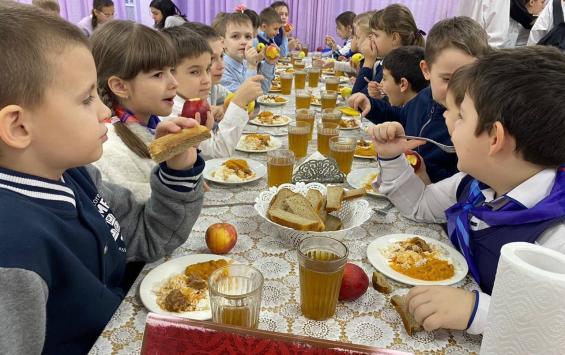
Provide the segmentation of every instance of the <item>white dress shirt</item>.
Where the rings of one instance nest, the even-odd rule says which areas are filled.
[[[495,48],[502,48],[507,44],[509,31],[510,15],[510,0],[461,0],[460,3],[458,13],[459,16],[467,16],[475,20],[484,28],[488,35],[488,39],[489,45]]]
[[[548,0],[544,8],[538,17],[535,23],[530,32],[528,40],[526,45],[536,45],[553,27],[553,0]],[[565,1],[562,1],[561,3],[563,12],[565,15]]]
[[[415,174],[403,155],[396,159],[388,161],[380,161],[383,171],[380,192],[386,195],[405,217],[421,222],[446,223],[445,210],[457,203],[456,193],[460,182],[466,174],[461,172],[434,184],[426,185]],[[539,201],[548,196],[554,184],[556,173],[556,169],[546,169],[541,171],[513,189],[507,195],[528,208],[535,206]],[[565,254],[565,222],[548,229],[537,239],[536,244],[555,250]],[[467,332],[471,334],[481,334],[485,328],[490,300],[490,295],[480,292],[478,308],[473,321]],[[473,216],[470,222],[472,230],[480,230],[490,227],[486,223]],[[482,191],[486,202],[493,201],[495,193],[489,188]]]

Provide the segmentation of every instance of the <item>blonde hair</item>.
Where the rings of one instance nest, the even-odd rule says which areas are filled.
[[[92,49],[98,76],[98,89],[100,97],[105,104],[112,108],[119,104],[119,98],[109,89],[108,80],[111,76],[115,76],[123,80],[133,80],[139,73],[167,67],[174,67],[176,63],[176,51],[168,38],[161,33],[143,25],[128,21],[115,20],[109,22],[93,33],[91,39]],[[128,147],[141,158],[150,158],[147,145],[124,124],[119,122],[114,125],[117,134]]]
[[[32,5],[36,6],[44,10],[52,12],[59,14],[60,12],[60,8],[59,4],[57,0],[32,0]]]
[[[412,14],[410,10],[406,6],[398,4],[392,4],[374,14],[370,21],[370,28],[381,30],[390,35],[397,32],[400,37],[400,41],[402,46],[411,45],[416,45],[422,47],[425,45],[424,32],[418,29]]]
[[[357,29],[364,33],[362,34],[369,35],[371,32],[370,23],[371,17],[377,12],[375,11],[368,11],[363,13],[359,14],[354,18],[353,23],[354,28],[357,27]]]

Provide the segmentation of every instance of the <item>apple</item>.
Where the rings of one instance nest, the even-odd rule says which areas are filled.
[[[258,43],[256,49],[259,54],[266,46],[264,43]]]
[[[224,100],[223,106],[224,112],[226,112],[229,105],[235,94],[233,93],[229,93]],[[255,108],[255,101],[251,101],[246,107],[249,116],[250,115],[253,113],[253,112]]]
[[[228,223],[216,223],[209,226],[206,231],[205,236],[206,243],[211,252],[215,254],[225,254],[229,252],[235,245],[237,241],[237,233],[236,228],[232,225]]]
[[[300,59],[304,59],[306,56],[305,52],[304,51],[300,51],[298,54],[298,56]]]
[[[346,100],[352,95],[352,88],[350,87],[343,87],[340,91],[342,97]]]
[[[195,118],[195,114],[198,113],[200,114],[200,125],[206,125],[207,114],[210,110],[210,107],[206,99],[197,98],[193,98],[185,101],[182,111],[181,116],[189,118]]]
[[[266,58],[271,59],[271,60],[275,59],[280,55],[280,51],[278,47],[275,45],[271,44],[266,48],[265,53]]]
[[[284,26],[284,30],[285,32],[289,32],[293,30],[293,28],[292,24],[288,22],[288,24],[287,22]]]
[[[363,58],[364,60],[364,58],[363,54],[359,53],[355,53],[351,58],[351,62],[354,64],[358,65]]]
[[[338,299],[341,301],[351,301],[355,300],[363,295],[367,291],[369,283],[369,279],[367,275],[362,268],[354,264],[350,263],[346,263],[345,266],[341,285]]]
[[[408,151],[404,153],[408,162],[414,170],[414,171],[418,171],[421,165],[421,156],[415,152],[411,151]]]

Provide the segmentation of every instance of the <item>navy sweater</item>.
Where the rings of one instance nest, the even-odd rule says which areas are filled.
[[[371,109],[366,118],[376,124],[389,121],[395,121],[400,122],[403,126],[407,135],[420,136],[432,139],[443,144],[452,145],[452,144],[443,115],[445,108],[433,100],[430,86],[424,89],[415,97],[402,107],[398,107],[392,106],[386,101],[369,98],[371,105]],[[428,143],[417,148],[416,151],[423,157],[426,167],[426,169],[432,183],[439,181],[451,176],[457,172],[457,158],[455,154],[446,153],[434,145]]]
[[[378,63],[375,69],[375,75],[373,76],[374,69],[370,68],[364,67],[364,59],[360,64],[361,67],[358,74],[354,85],[352,89],[352,93],[362,92],[364,94],[369,98],[368,91],[368,82],[364,79],[365,77],[370,80],[373,81],[381,82],[383,75],[383,69],[382,62]]]

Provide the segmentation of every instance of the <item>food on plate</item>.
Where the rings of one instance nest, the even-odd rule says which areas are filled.
[[[260,98],[261,103],[267,103],[276,104],[285,103],[288,101],[284,97],[276,95],[265,95],[261,97]]]
[[[353,119],[341,119],[338,124],[340,128],[357,128],[359,127],[359,123],[357,120]]]
[[[193,127],[182,129],[180,132],[168,134],[155,140],[149,144],[149,152],[151,157],[155,162],[160,163],[169,159],[183,152],[187,149],[211,137],[210,130],[206,127],[201,125],[197,125]]]
[[[362,181],[361,183],[363,188],[364,188],[367,193],[374,192],[378,192],[376,191],[375,191],[372,185],[373,181],[377,178],[378,174],[378,172],[374,172],[376,173],[371,173],[366,176]]]
[[[321,98],[313,95],[311,97],[311,105],[317,106],[321,106]]]
[[[229,264],[228,260],[218,259],[194,264],[187,266],[184,273],[171,276],[156,290],[156,300],[158,305],[164,310],[171,312],[183,312],[201,310],[208,308],[204,301],[207,297],[208,293],[207,288],[208,286],[207,281],[210,274],[217,269]]]
[[[374,144],[372,141],[367,141],[363,139],[360,139],[357,143],[355,150],[355,155],[357,155],[365,157],[376,157],[376,152]]]
[[[281,124],[288,123],[289,119],[285,116],[280,115],[276,115],[269,111],[264,111],[260,113],[259,113],[255,120],[257,122],[268,125],[276,125]]]
[[[274,44],[270,44],[265,50],[265,57],[268,59],[272,60],[280,56],[280,52],[279,48],[275,45]]]
[[[421,160],[422,158],[417,153],[410,151],[406,152],[405,151],[405,156],[408,162],[414,170],[415,171],[416,171],[420,168],[421,164]]]
[[[394,270],[405,275],[416,279],[428,281],[440,281],[453,277],[455,271],[452,262],[444,256],[444,251],[439,247],[427,242],[421,238],[415,237],[394,243],[384,250],[383,255],[388,258],[389,266]]]
[[[384,275],[377,271],[375,271],[374,273],[373,271],[372,281],[373,287],[379,292],[384,294],[388,294],[392,292],[392,286],[389,281],[388,281]]]
[[[344,107],[338,107],[337,109],[345,115],[350,116],[359,116],[360,114],[358,111],[352,108],[347,106],[342,106]]]
[[[255,150],[259,151],[268,149],[272,147],[272,140],[270,135],[266,134],[258,134],[254,133],[250,134],[244,136],[240,142],[239,146],[244,149],[249,150]]]
[[[409,313],[408,309],[408,305],[406,303],[406,296],[395,295],[391,297],[391,303],[399,315],[403,323],[405,329],[408,335],[411,336],[416,332],[423,330],[421,324],[416,321],[413,316]]]
[[[211,176],[219,180],[227,182],[243,182],[247,180],[251,179],[256,176],[255,172],[250,168],[246,160],[240,159],[231,159],[224,162],[213,171],[212,170]]]
[[[206,243],[209,249],[215,254],[225,254],[229,252],[236,244],[238,235],[235,227],[228,223],[214,223],[207,228],[205,236]]]
[[[368,276],[362,268],[355,264],[347,262],[345,265],[338,299],[341,301],[352,301],[357,299],[363,295],[367,291],[369,283]]]

